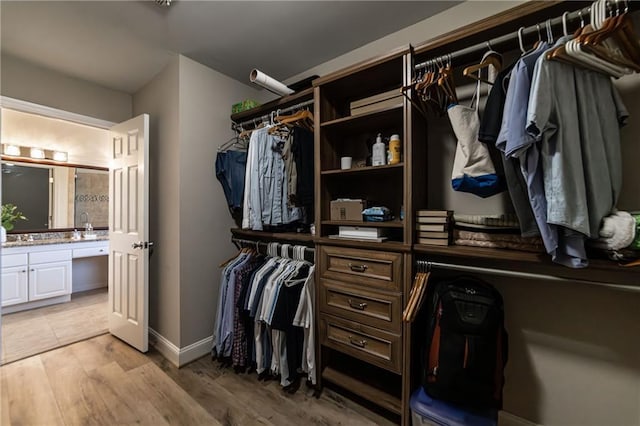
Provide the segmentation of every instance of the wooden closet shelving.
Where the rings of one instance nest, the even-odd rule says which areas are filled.
[[[461,264],[472,266],[517,272],[541,274],[573,280],[595,281],[604,283],[640,286],[640,281],[633,269],[624,267],[611,260],[601,259],[590,259],[588,268],[576,269],[569,268],[553,263],[548,254],[502,249],[462,246],[432,246],[415,244],[413,248],[414,253],[428,256],[428,260]]]
[[[391,165],[377,166],[353,167],[350,169],[342,170],[344,169],[326,170],[321,171],[321,175],[339,175],[363,173],[364,174],[375,172],[376,173],[383,173],[396,170],[397,171],[402,172],[402,168],[404,167],[404,163],[400,163]]]
[[[278,108],[284,108],[313,98],[313,88],[308,88],[266,103],[252,109],[233,114],[230,117],[232,121],[237,123],[255,118],[260,117],[273,111],[277,111]]]
[[[302,244],[305,245],[313,244],[313,237],[311,234],[290,232],[277,232],[257,231],[235,228],[231,229],[232,236],[240,239],[244,238],[268,242],[268,241],[289,242]]]
[[[406,305],[414,273],[415,258],[438,262],[528,273],[545,274],[562,278],[638,286],[637,274],[606,260],[590,260],[589,268],[576,270],[553,264],[547,254],[461,246],[428,246],[416,244],[414,213],[419,209],[447,207],[434,205],[430,200],[436,190],[427,173],[429,161],[428,119],[405,97],[400,98],[403,104],[351,116],[350,102],[410,85],[413,78],[415,64],[539,23],[568,11],[584,7],[591,2],[532,1],[416,45],[403,47],[316,79],[309,89],[232,116],[236,122],[258,117],[275,109],[313,98],[315,123],[315,235],[241,230],[231,230],[234,237],[297,242],[316,246],[316,318],[318,335],[316,359],[320,384],[330,383],[347,390],[387,410],[405,425],[410,425],[409,397],[419,384],[420,349],[417,344],[423,336],[418,326],[402,322],[397,317]],[[395,216],[404,208],[406,219],[389,222],[355,222],[330,220],[330,202],[338,198],[362,198],[390,208]],[[397,165],[356,167],[357,162],[365,159],[377,133],[401,135],[403,161]],[[392,236],[388,241],[374,242],[328,238],[338,232],[339,226],[382,227]],[[388,305],[389,318],[381,319],[377,314],[349,306],[350,295]],[[354,167],[347,170],[339,169],[342,156],[352,156]],[[456,68],[464,62],[479,58],[459,58]],[[518,40],[504,49],[517,49]],[[368,341],[377,342],[374,347],[367,348]]]
[[[402,99],[398,99],[398,105],[383,108],[372,111],[351,116],[342,117],[322,123],[321,126],[326,129],[330,128],[341,131],[345,131],[349,130],[353,133],[359,132],[368,128],[371,119],[379,120],[381,122],[391,121],[402,117]]]
[[[401,106],[394,106],[360,115],[350,115],[350,102],[409,85],[413,78],[415,64],[516,31],[523,26],[529,26],[583,7],[589,2],[532,1],[409,48],[400,48],[379,57],[360,63],[313,81],[317,123],[315,132],[316,160],[316,235],[314,239],[318,254],[317,276],[319,339],[318,367],[323,380],[340,386],[400,416],[402,425],[410,424],[409,397],[419,384],[419,350],[415,346],[420,336],[413,336],[413,325],[405,323],[396,327],[367,319],[365,314],[355,318],[347,305],[341,312],[340,306],[326,304],[332,292],[338,288],[347,294],[358,294],[388,303],[393,313],[400,300],[400,313],[406,304],[414,271],[414,257],[461,265],[474,265],[510,271],[532,272],[582,280],[599,279],[633,285],[633,274],[607,261],[592,260],[590,268],[575,270],[553,264],[546,254],[457,246],[440,247],[413,244],[416,239],[413,215],[417,209],[445,208],[430,204],[430,191],[436,190],[427,173],[429,161],[428,119],[405,97]],[[406,218],[393,224],[343,222],[330,219],[330,201],[337,198],[364,198],[389,207],[395,216],[404,206]],[[332,335],[331,327],[342,327],[346,330],[376,330],[400,343],[400,349],[389,347],[388,358],[400,363],[401,368],[387,367],[347,342],[338,342],[340,334]],[[364,167],[340,171],[340,156],[352,156],[354,164],[364,158],[377,133],[401,135],[403,162],[395,166]],[[341,225],[383,227],[395,231],[393,241],[373,242],[329,239]],[[356,372],[365,370],[369,376],[379,376],[387,385],[373,384]],[[457,59],[456,68],[478,59],[474,57]],[[518,41],[516,37],[505,50],[516,50]],[[377,267],[377,278],[363,275]]]
[[[319,337],[317,362],[322,381],[345,389],[387,410],[407,425],[408,418],[408,395],[404,380],[409,374],[401,315],[410,264],[411,237],[407,230],[407,219],[384,222],[368,222],[331,220],[330,201],[341,198],[364,199],[371,206],[385,206],[398,218],[403,208],[411,210],[411,181],[406,177],[412,166],[405,161],[394,165],[356,167],[369,156],[371,147],[379,133],[386,138],[398,133],[402,141],[402,158],[409,158],[410,135],[406,131],[408,100],[399,96],[397,105],[351,116],[351,102],[395,89],[399,90],[406,84],[410,65],[409,48],[403,48],[314,81],[317,126],[315,131],[316,153],[316,205],[317,287]],[[338,233],[339,226],[376,227],[386,231],[388,240],[381,242],[328,238]],[[342,156],[352,156],[354,167],[346,170],[339,169]],[[358,307],[353,309],[352,300],[360,301]]]
[[[388,228],[403,228],[406,222],[398,220],[394,220],[383,222],[368,222],[346,221],[330,220],[321,221],[323,225],[337,225],[350,226],[365,227]]]

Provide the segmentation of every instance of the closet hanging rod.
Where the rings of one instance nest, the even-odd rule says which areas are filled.
[[[254,124],[254,127],[261,122],[271,118],[273,113],[284,113],[292,111],[306,107],[313,104],[315,100],[311,99],[288,107],[275,109],[270,112],[259,117],[255,117],[251,119],[238,123],[233,122],[234,130],[245,127],[250,124]]]
[[[255,240],[250,240],[232,237],[232,242],[239,244],[245,244],[253,246],[257,248],[261,244],[267,247],[270,242]],[[304,246],[305,251],[315,256],[315,248],[309,247]],[[290,244],[291,247],[298,246],[302,245]],[[279,242],[274,242],[281,246],[284,244]]]
[[[619,290],[640,293],[640,286],[636,286],[620,284],[613,284],[587,280],[567,278],[544,274],[530,273],[490,268],[452,264],[438,262],[426,261],[427,269],[438,268],[462,272],[481,273],[517,278],[533,279],[557,282],[560,283],[576,283],[599,286]],[[423,265],[425,261],[416,261],[417,267]],[[418,262],[423,262],[422,264]]]
[[[481,51],[485,51],[489,48],[495,49],[504,44],[518,39],[520,31],[523,38],[531,34],[536,33],[540,34],[546,32],[546,22],[549,21],[551,27],[555,26],[563,22],[563,17],[559,16],[538,24],[527,27],[523,30],[518,30],[508,34],[480,43],[473,45],[451,53],[442,55],[418,64],[414,66],[415,71],[437,63],[442,62],[452,61],[457,58],[463,57]],[[581,9],[568,13],[565,18],[567,22],[582,18],[588,20],[591,7],[586,7]],[[623,10],[629,4],[625,4],[621,6]],[[614,8],[618,6],[618,1],[616,0]]]

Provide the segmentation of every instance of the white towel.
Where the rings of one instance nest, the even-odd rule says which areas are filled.
[[[616,211],[603,219],[601,227],[599,231],[600,238],[594,241],[593,245],[599,248],[611,250],[618,250],[629,246],[633,241],[635,237],[635,219],[627,211]]]

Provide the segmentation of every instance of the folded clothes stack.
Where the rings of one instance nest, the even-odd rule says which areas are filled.
[[[454,227],[453,234],[454,244],[458,245],[493,248],[499,248],[519,250],[535,252],[544,252],[544,246],[542,240],[538,237],[522,237],[520,234],[520,228],[516,215],[469,215],[456,213],[454,216]]]

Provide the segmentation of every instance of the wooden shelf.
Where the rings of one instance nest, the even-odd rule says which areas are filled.
[[[306,243],[305,245],[313,245],[313,237],[311,234],[290,232],[274,232],[258,231],[235,228],[230,230],[234,238],[247,239],[263,241],[288,241],[300,243]]]
[[[427,260],[437,261],[510,271],[548,275],[570,279],[592,281],[615,284],[632,285],[640,285],[638,277],[639,268],[625,268],[612,261],[601,259],[590,259],[588,268],[575,269],[552,263],[550,256],[545,253],[536,253],[514,250],[461,246],[437,246],[416,244],[412,247],[417,256],[426,255]]]
[[[310,88],[285,96],[248,110],[233,114],[230,117],[232,121],[238,123],[254,117],[258,117],[280,108],[284,108],[308,100],[313,99],[313,88]]]
[[[399,220],[395,220],[382,222],[374,222],[352,221],[328,220],[322,220],[322,225],[352,226],[363,227],[388,228],[404,228],[404,222]]]
[[[402,404],[400,399],[390,394],[371,385],[330,367],[326,367],[322,372],[322,378],[337,385],[346,389],[351,392],[392,412],[398,414],[402,414]]]
[[[330,176],[333,175],[346,175],[362,173],[377,172],[387,171],[391,170],[395,170],[402,171],[405,163],[400,163],[391,165],[375,166],[357,167],[353,167],[349,169],[336,169],[321,171],[321,175],[325,176],[326,175]]]
[[[322,244],[355,248],[359,248],[371,250],[391,251],[411,253],[411,245],[398,241],[389,241],[377,242],[357,240],[352,240],[334,239],[327,237],[317,237],[313,239],[316,244]]]
[[[388,107],[365,113],[344,117],[321,123],[321,127],[325,128],[332,127],[344,127],[353,125],[355,122],[363,120],[369,121],[372,118],[379,116],[387,115],[395,113],[402,113],[403,99],[399,98],[398,104],[393,106]]]

